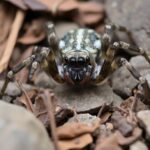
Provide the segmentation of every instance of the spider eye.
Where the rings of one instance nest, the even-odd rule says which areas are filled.
[[[81,64],[81,65],[85,63],[85,59],[83,57],[79,57],[78,59],[78,63]]]
[[[76,58],[75,57],[71,57],[69,60],[70,64],[73,65],[76,63]]]

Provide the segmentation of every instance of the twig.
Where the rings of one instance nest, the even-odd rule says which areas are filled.
[[[123,113],[128,114],[128,111],[127,111],[121,107],[120,106],[117,106],[113,107],[113,108],[118,110],[122,112]]]
[[[134,112],[135,112],[138,101],[142,100],[141,99],[141,92],[138,90],[134,90],[134,94],[133,101],[131,107],[131,111]]]
[[[53,5],[51,9],[52,14],[55,16],[57,13],[59,6],[65,2],[69,0],[57,0]]]
[[[42,93],[41,96],[44,100],[45,106],[46,106],[49,118],[49,120],[51,128],[52,138],[54,142],[55,148],[57,150],[59,150],[58,139],[56,131],[56,126],[54,114],[54,111],[52,103],[54,97],[53,93],[49,93],[49,91],[47,90],[45,90],[43,95]]]
[[[25,101],[26,99],[27,109],[34,113],[34,111],[35,113],[34,108],[32,104],[31,100],[28,95],[26,91],[24,89],[22,85],[18,80],[17,82],[20,88],[24,94],[26,98]]]
[[[97,117],[101,117],[101,116],[106,105],[106,103],[103,103],[97,115]]]
[[[131,111],[134,112],[135,112],[135,108],[138,100],[137,97],[132,98],[133,101],[131,107]]]
[[[11,31],[8,38],[7,42],[6,47],[1,60],[0,61],[0,73],[7,68],[9,61],[13,51],[14,47],[15,46],[19,31],[21,27],[24,20],[25,14],[25,12],[19,9],[16,13],[16,16],[12,25]]]
[[[47,111],[43,111],[36,114],[37,119],[38,117],[47,113]]]

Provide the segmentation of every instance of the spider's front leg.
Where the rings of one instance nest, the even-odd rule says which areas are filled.
[[[140,84],[143,88],[145,97],[147,100],[150,99],[150,88],[147,80],[143,77],[142,77],[138,71],[124,58],[118,59],[120,58],[116,58],[112,63],[112,68],[116,68],[116,66],[121,65],[125,65],[126,67],[136,79],[140,81]],[[114,45],[116,50],[123,50],[129,53],[133,53],[132,52],[136,54],[137,55],[142,55],[148,62],[149,63],[150,63],[150,59],[148,55],[144,49],[136,47],[137,46],[133,46],[127,43],[120,41],[119,42],[115,42]]]
[[[53,24],[50,22],[49,22],[46,24],[47,38],[50,48],[52,49],[52,51],[49,56],[47,62],[48,62],[47,67],[44,67],[44,68],[48,74],[50,74],[53,78],[53,79],[59,83],[64,83],[64,73],[63,75],[64,71],[62,66],[63,62],[62,64],[62,59],[61,54],[59,48],[59,40],[57,36],[55,31],[54,24]]]
[[[135,78],[139,81],[139,84],[143,89],[144,94],[145,98],[147,101],[144,101],[150,103],[148,102],[150,99],[150,88],[147,80],[142,76],[140,74],[125,58],[120,58],[118,57],[117,59],[116,57],[112,63],[112,68],[116,68],[116,66],[125,66],[130,72],[133,76]]]
[[[117,42],[115,42],[114,45],[115,45],[117,50],[121,50],[121,49],[127,52],[128,53],[132,53],[136,55],[142,55],[148,62],[150,65],[150,58],[146,52],[143,48],[137,47],[125,42],[121,41]]]
[[[122,26],[112,23],[109,24],[108,23],[105,27],[106,31],[106,35],[107,33],[112,39],[113,37],[116,33],[116,31],[124,32],[128,37],[129,41],[133,43],[132,44],[136,45],[135,44],[135,42],[133,38],[131,33],[126,27]]]
[[[105,54],[103,63],[101,64],[97,62],[97,66],[95,67],[99,68],[98,67],[101,69],[97,72],[99,73],[95,73],[95,71],[93,76],[94,77],[92,81],[94,84],[98,84],[100,83],[108,77],[111,71],[111,65],[113,61],[115,54],[116,50],[114,45],[110,45]],[[99,69],[95,69],[97,70]]]
[[[1,89],[0,94],[0,99],[4,94],[6,89],[9,82],[13,79],[14,75],[24,68],[24,67],[32,65],[31,66],[29,74],[29,79],[31,79],[33,74],[34,74],[35,70],[37,69],[38,65],[39,64],[49,55],[50,49],[45,47],[43,47],[41,48],[36,46],[36,47],[33,48],[33,54],[24,60],[19,64],[16,66],[11,70],[7,73],[5,81]]]
[[[114,31],[118,29],[119,30],[126,32],[126,28],[120,26],[112,25],[106,25],[105,28],[106,31],[102,38],[102,55],[101,53],[99,57],[98,55],[97,63],[96,61],[97,65],[93,74],[93,78],[92,83],[97,84],[101,83],[109,74],[111,70],[111,64],[114,58],[116,51],[116,46],[111,44]],[[102,64],[100,60],[102,57],[104,60],[104,61]]]
[[[62,62],[60,61],[62,60],[59,48],[58,44],[59,46],[59,40],[57,36],[55,31],[54,24],[50,22],[49,21],[46,25],[47,37],[48,42],[50,47],[52,50],[54,54],[54,55],[57,65],[61,65]]]
[[[130,40],[133,44],[135,43],[132,37],[132,35],[130,31],[128,31],[126,27],[117,25],[112,23],[110,24],[105,26],[106,33],[104,34],[103,39],[103,45],[105,46],[101,47],[106,50],[107,50],[107,49],[109,45],[113,36],[117,30],[123,32],[125,32],[128,36]],[[125,42],[119,41],[120,42],[116,42],[113,44],[117,47],[115,48],[120,50],[121,49],[125,51],[130,54],[138,55],[142,55],[150,64],[150,58],[144,49],[142,48],[137,47],[132,45]],[[110,42],[108,42],[109,40]]]

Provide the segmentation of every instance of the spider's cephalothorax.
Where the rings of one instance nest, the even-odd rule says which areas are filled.
[[[30,66],[29,79],[31,79],[33,75],[39,64],[43,66],[44,70],[56,81],[60,83],[68,82],[69,83],[78,85],[82,84],[87,83],[97,84],[102,82],[112,71],[122,65],[126,66],[126,67],[137,80],[139,80],[139,84],[143,87],[145,96],[146,99],[150,99],[150,88],[146,79],[143,78],[138,72],[125,58],[117,57],[115,52],[122,50],[133,54],[140,55],[144,56],[146,60],[150,63],[150,58],[146,53],[144,49],[136,47],[122,41],[112,42],[113,33],[117,30],[126,32],[130,36],[130,32],[124,27],[112,24],[110,25],[106,25],[106,30],[105,34],[101,36],[94,31],[90,29],[80,29],[72,30],[67,33],[59,40],[56,35],[53,23],[47,23],[47,31],[49,47],[35,47],[31,56],[30,56],[18,65],[8,72],[6,79],[1,91],[1,95],[3,95],[6,89],[7,85],[14,75],[26,66]]]
[[[96,63],[97,59],[98,59],[101,52],[101,37],[97,33],[90,29],[74,29],[76,30],[72,30],[65,34],[65,35],[59,42],[59,47],[60,51],[63,61],[63,71],[64,71],[63,75],[65,80],[70,83],[75,84],[82,84],[88,82],[94,77],[93,72],[95,71]]]

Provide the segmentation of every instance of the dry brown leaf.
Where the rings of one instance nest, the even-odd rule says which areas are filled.
[[[118,135],[122,134],[118,131],[119,132],[116,132],[111,135],[103,140],[103,142],[97,143],[96,146],[95,150],[121,150],[123,149],[119,146],[118,141]]]
[[[104,140],[103,138],[103,141],[98,143],[96,146],[96,150],[101,150],[106,149],[110,150],[108,149],[115,150],[119,150],[121,149],[119,145],[124,146],[130,145],[130,144],[134,142],[140,138],[142,134],[142,130],[140,128],[136,127],[133,132],[131,136],[129,137],[124,137],[118,130],[108,137],[107,136]]]
[[[111,135],[112,135],[112,131],[113,133],[112,129],[113,127],[110,128],[108,125],[108,122],[107,125],[102,124],[100,127],[98,138],[96,140],[96,145],[100,145],[98,144],[103,142],[104,140],[105,142],[105,139]]]
[[[15,15],[15,8],[11,6],[9,8],[7,4],[6,6],[6,3],[2,3],[1,1],[0,6],[0,21],[1,19],[0,24],[0,36],[1,34],[0,39],[0,44],[2,44],[6,40],[12,25],[13,20]]]
[[[71,16],[75,22],[76,22],[81,25],[90,25],[95,24],[99,22],[103,19],[104,15],[104,8],[102,4],[94,2],[87,2],[71,1],[65,1],[65,2],[61,4],[58,8],[58,13],[62,14],[62,13],[71,11],[73,15],[74,16]],[[73,12],[74,10],[74,14]]]
[[[68,12],[76,10],[79,8],[79,2],[75,0],[67,0],[62,3],[57,3],[59,2],[55,3],[54,3],[53,7],[57,6],[57,10],[56,11],[55,9],[56,13]],[[54,8],[52,8],[53,10],[54,12]]]
[[[74,110],[67,105],[65,106],[57,106],[55,110],[55,114],[56,124],[58,124],[59,125],[65,123],[63,122],[67,122],[65,121],[69,119],[68,118],[72,117],[74,114]]]
[[[36,0],[6,0],[8,1],[24,10],[30,9],[34,11],[47,11],[51,12],[54,16],[64,16],[69,18],[81,25],[91,25],[96,24],[102,20],[104,16],[104,8],[102,4],[94,2],[82,2],[75,0]]]
[[[35,11],[39,10],[37,11],[45,10],[43,11],[48,10],[48,7],[37,0],[5,0],[20,8],[24,10],[30,9]]]
[[[35,99],[35,105],[34,103],[36,113],[36,117],[42,122],[45,127],[48,127],[49,125],[49,119],[47,111],[43,100],[41,97],[39,97]]]
[[[91,126],[89,124],[78,122],[67,123],[62,126],[58,127],[57,130],[57,134],[59,138],[60,139],[69,138],[73,138],[78,136],[82,134],[88,133],[92,133],[97,129],[99,128],[100,124],[99,124],[100,122],[96,120],[97,121],[93,122]]]
[[[87,134],[82,135],[73,139],[64,140],[58,141],[58,143],[60,150],[66,150],[77,149],[81,149],[90,144],[93,142],[92,136],[91,135],[87,133]]]
[[[11,30],[8,37],[6,46],[1,59],[0,60],[0,72],[1,72],[7,68],[8,64],[12,54],[14,47],[16,43],[17,38],[23,22],[24,21],[25,13],[25,12],[19,9],[18,9],[16,13],[16,15],[12,25],[11,26]]]
[[[134,128],[132,124],[127,121],[127,118],[122,115],[119,111],[115,111],[112,115],[111,120],[115,128],[119,130],[124,136],[128,136],[131,135],[132,132]]]
[[[36,113],[35,114],[38,119],[43,123],[45,127],[49,127],[50,123],[49,117],[48,114],[47,107],[45,106],[44,97],[40,95],[44,95],[46,93],[42,90],[38,90],[38,92],[35,99],[34,100],[34,108]],[[56,108],[57,104],[57,99],[54,93],[50,90],[48,90],[49,92],[49,96],[52,100],[54,108]]]
[[[7,4],[6,6],[6,3],[0,2],[0,21],[1,19],[0,24],[0,36],[1,34],[0,39],[0,52],[1,54],[0,59],[2,59],[3,53],[5,49],[5,47],[7,43],[7,41],[6,41],[11,28],[12,24],[15,14],[15,8],[11,6],[9,8]]]
[[[46,24],[47,20],[44,18],[39,18],[34,20],[30,23],[25,25],[25,33],[22,37],[18,38],[17,42],[23,44],[35,44],[43,40],[46,36],[45,32],[44,31],[44,24]]]
[[[81,24],[90,25],[95,24],[99,22],[103,19],[104,15],[104,9],[103,5],[102,5],[98,3],[90,2],[86,3],[88,2],[83,2],[79,4],[79,15],[76,16],[74,20],[80,24],[83,25]]]
[[[118,135],[118,143],[121,145],[128,145],[134,142],[140,138],[142,134],[142,130],[140,128],[136,127],[133,131],[132,135],[131,136],[126,138],[119,132]]]
[[[131,110],[133,102],[135,99],[135,97],[129,97],[129,98],[122,102],[120,106],[124,109],[128,111],[130,109]],[[136,104],[136,106],[134,110],[136,112],[143,110],[149,109],[147,108],[149,107],[142,102],[143,101],[138,100]]]
[[[100,122],[102,124],[106,123],[108,119],[109,119],[112,114],[111,112],[107,112],[103,114],[100,118],[101,119]]]
[[[20,8],[24,10],[28,9],[27,8],[27,7],[24,2],[23,0],[4,0],[7,1]]]
[[[37,94],[37,90],[33,90],[35,89],[28,91],[27,92],[27,93],[30,99],[36,96]],[[19,99],[20,102],[25,105],[25,106],[28,110],[28,106],[26,101],[26,97],[23,93],[22,95]]]

